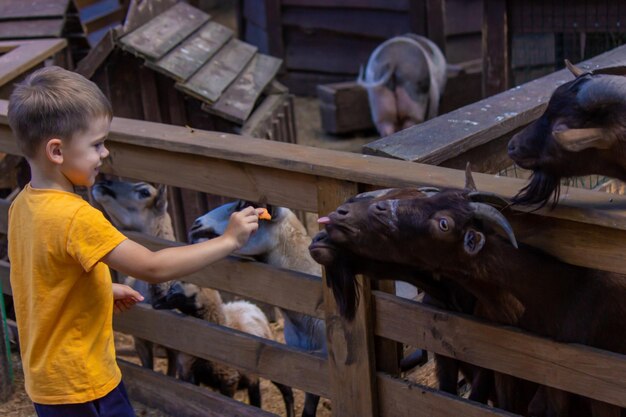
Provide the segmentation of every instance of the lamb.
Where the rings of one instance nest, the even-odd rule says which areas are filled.
[[[422,36],[409,33],[385,41],[374,50],[370,56],[364,73],[359,74],[358,83],[367,89],[372,118],[381,136],[386,136],[420,123],[437,115],[440,99],[446,85],[446,61],[440,49],[430,40]]]
[[[306,273],[313,275],[321,276],[321,267],[310,257],[308,249],[311,239],[308,235],[306,230],[291,210],[282,207],[266,206],[272,217],[272,221],[259,221],[259,228],[256,233],[252,235],[247,244],[236,252],[238,255],[252,256],[261,261],[274,266]],[[327,352],[325,328],[323,320],[292,311],[281,309],[284,320],[284,335],[286,344],[306,350],[314,351],[323,353]],[[255,205],[245,201],[236,201],[221,206],[196,219],[189,231],[189,240],[193,242],[223,234],[231,214],[249,205]],[[319,396],[306,392],[302,417],[315,417]]]
[[[622,354],[626,354],[626,328],[623,324],[626,312],[623,300],[626,295],[626,277],[619,274],[603,272],[566,264],[538,250],[522,245],[518,247],[511,226],[495,208],[472,202],[469,190],[450,190],[409,198],[385,198],[358,200],[344,204],[322,221],[326,228],[320,244],[312,244],[311,251],[322,261],[327,262],[334,257],[328,247],[338,247],[362,257],[414,267],[459,285],[474,296],[477,304],[474,314],[499,323],[516,325],[523,329],[567,343],[580,343]],[[553,388],[540,388],[496,373],[497,402],[500,407],[520,414],[569,416],[590,410],[586,415],[605,417],[623,414],[625,410],[593,400],[585,400],[573,410],[572,395]],[[504,231],[505,238],[494,232],[494,228]]]
[[[146,182],[130,183],[132,182],[104,180],[95,184],[92,189],[92,195],[95,201],[102,206],[114,225],[120,230],[140,232],[153,236],[171,240],[175,240],[171,219],[167,211],[167,200],[166,189],[163,185],[156,188]],[[144,302],[149,304],[168,287],[163,284],[152,284],[127,276],[125,283],[144,295]],[[143,367],[153,369],[154,356],[153,351],[155,346],[152,342],[133,336],[135,348]],[[169,349],[165,349],[168,360],[167,375],[174,377],[176,373],[176,351]]]
[[[274,339],[266,315],[256,306],[246,301],[237,301],[223,304],[219,292],[206,288],[201,288],[191,283],[175,281],[164,296],[154,301],[154,307],[158,309],[178,309],[184,314],[260,337],[268,339]],[[199,358],[180,352],[178,356],[178,375],[181,380],[199,385],[203,384],[219,390],[222,394],[232,397],[238,389],[247,389],[250,404],[261,408],[261,394],[259,376],[242,373],[229,366]],[[272,381],[282,394],[288,417],[295,417],[293,392],[290,387]]]
[[[626,160],[623,156],[626,151],[626,120],[623,115],[626,108],[626,76],[611,74],[622,72],[624,68],[608,68],[585,72],[566,61],[567,66],[576,78],[558,87],[554,92],[543,115],[512,138],[508,145],[508,155],[521,167],[533,171],[531,181],[516,197],[514,202],[518,204],[540,204],[541,208],[553,197],[553,206],[557,203],[560,189],[560,178],[594,174],[604,175],[626,181]]]

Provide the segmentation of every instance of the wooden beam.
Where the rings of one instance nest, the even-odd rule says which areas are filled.
[[[276,415],[248,405],[202,387],[187,383],[141,367],[118,358],[118,363],[124,377],[124,383],[130,398],[148,406],[178,417],[217,417],[230,416],[253,417],[276,417]]]
[[[460,397],[420,385],[410,383],[379,372],[377,378],[380,402],[379,417],[404,417],[409,415],[413,417],[448,417],[452,416],[475,417],[519,417],[518,415],[467,400]]]
[[[266,264],[232,256],[218,261],[199,271],[183,278],[186,281],[205,287],[240,295],[247,299],[252,299],[272,304],[282,308],[320,318],[324,318],[321,278],[306,274],[272,267]],[[166,247],[182,245],[181,243],[173,242],[133,232],[124,232],[128,237],[152,250],[158,250]]]
[[[230,365],[238,369],[299,389],[326,397],[331,395],[327,385],[328,375],[328,363],[322,355],[311,353],[270,340],[261,338],[171,311],[155,310],[141,302],[130,310],[114,316],[114,330],[128,333],[172,349],[185,352],[197,357]]]
[[[375,292],[376,335],[388,338],[500,372],[620,406],[626,408],[626,382],[623,377],[626,373],[626,356],[582,345],[559,343],[511,328],[488,323],[422,304]]]
[[[375,364],[373,337],[371,331],[373,326],[370,303],[370,281],[361,276],[357,278],[361,293],[360,302],[353,322],[348,322],[340,316],[332,291],[328,285],[323,285],[326,317],[325,316],[328,353],[330,390],[332,394],[332,413],[334,417],[349,416],[372,417],[378,415],[374,374]],[[357,192],[357,184],[342,182],[330,179],[320,179],[318,186],[319,213],[328,212]],[[325,271],[323,281],[328,280]]]
[[[0,42],[0,49],[8,51],[0,56],[0,86],[6,83],[27,72],[27,71],[40,64],[46,59],[52,56],[66,47],[68,42],[64,39],[48,39],[44,40],[33,40],[11,41]]]
[[[508,1],[496,0],[484,0],[483,4],[484,8],[483,35],[483,96],[487,97],[506,90],[509,86],[510,81],[509,70],[509,38],[507,16],[507,5]]]

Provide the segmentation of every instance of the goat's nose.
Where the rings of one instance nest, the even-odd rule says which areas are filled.
[[[348,215],[349,214],[349,210],[347,206],[339,206],[335,211],[338,215],[344,217]]]
[[[202,221],[201,223],[200,219],[196,219],[192,225],[191,226],[190,231],[193,231],[198,229],[202,227]]]

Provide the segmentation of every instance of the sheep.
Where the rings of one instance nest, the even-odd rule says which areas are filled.
[[[259,221],[259,228],[256,233],[252,235],[247,244],[236,252],[238,255],[251,256],[265,263],[278,267],[297,271],[321,277],[321,266],[310,257],[308,250],[311,239],[308,235],[306,230],[291,210],[283,207],[267,206],[272,218],[272,221]],[[284,335],[286,344],[306,350],[314,351],[323,353],[327,353],[325,326],[322,320],[300,313],[284,309],[280,309],[284,319]],[[196,219],[189,230],[189,240],[193,242],[223,234],[231,214],[253,203],[240,200],[223,205]],[[319,396],[310,393],[306,393],[302,417],[315,417]]]
[[[365,71],[360,73],[357,82],[367,90],[373,120],[381,136],[386,136],[420,123],[437,115],[440,97],[443,93],[447,79],[446,72],[446,61],[440,49],[430,40],[422,36],[410,33],[388,39],[376,48],[369,57]]]
[[[105,180],[96,183],[92,188],[91,193],[96,203],[100,204],[115,226],[121,230],[139,232],[169,240],[175,240],[171,218],[167,211],[167,195],[165,186],[156,187],[144,182],[133,183],[124,181]],[[162,284],[151,284],[128,276],[125,282],[143,295],[145,303],[150,304],[154,298],[159,296],[168,288]],[[155,346],[152,342],[133,336],[135,348],[143,367],[153,370],[153,350]],[[169,349],[165,349],[168,360],[167,375],[174,377],[176,373],[176,351]]]
[[[273,339],[273,335],[267,318],[263,312],[255,305],[246,301],[236,301],[223,304],[218,291],[206,288],[201,288],[194,284],[175,280],[171,285],[167,293],[152,303],[156,309],[177,309],[187,315],[267,339]],[[178,356],[178,374],[180,379],[197,385],[203,384],[219,390],[222,394],[232,397],[238,389],[247,389],[250,404],[257,407],[261,408],[261,394],[258,376],[242,373],[229,366],[199,358],[180,352]],[[282,394],[288,417],[295,417],[293,392],[290,387],[272,381]]]
[[[567,66],[576,78],[558,87],[552,95],[545,111],[539,118],[514,136],[508,143],[508,154],[512,160],[521,167],[533,171],[530,183],[523,188],[514,199],[514,203],[527,205],[539,203],[542,208],[552,198],[554,207],[559,199],[560,178],[596,174],[626,180],[626,160],[623,156],[626,151],[626,120],[623,115],[626,108],[626,78],[622,75],[610,75],[617,70],[610,68],[584,72],[566,61]]]
[[[580,343],[626,355],[626,328],[623,324],[626,312],[623,300],[626,295],[626,277],[620,274],[604,272],[566,264],[534,248],[517,244],[512,229],[502,214],[492,207],[472,201],[472,191],[448,189],[426,196],[387,199],[381,198],[356,200],[342,205],[322,221],[326,229],[320,239],[321,243],[310,247],[316,258],[326,262],[333,258],[332,247],[338,247],[362,257],[414,267],[447,281],[455,282],[476,298],[475,315],[500,323],[512,325],[564,343]],[[557,389],[542,387],[496,373],[497,404],[501,407],[520,414],[566,416],[589,410],[593,417],[619,416],[620,408],[589,399],[582,400]],[[494,227],[504,232],[505,237],[494,232]],[[574,411],[572,400],[579,401]]]

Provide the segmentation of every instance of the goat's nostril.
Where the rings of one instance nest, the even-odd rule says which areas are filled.
[[[514,152],[516,149],[517,148],[515,143],[514,140],[510,140],[508,144],[508,152]]]
[[[192,225],[190,229],[192,231],[196,230],[202,227],[202,226],[201,222],[196,220]]]
[[[344,216],[348,215],[349,211],[346,207],[339,207],[336,209],[336,213],[342,216]]]

